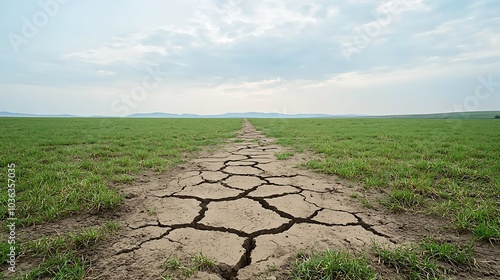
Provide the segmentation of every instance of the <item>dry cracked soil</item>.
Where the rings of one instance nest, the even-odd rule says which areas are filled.
[[[335,248],[341,246],[360,248],[374,241],[383,244],[394,243],[381,227],[389,223],[390,219],[354,207],[351,200],[338,189],[342,185],[330,181],[324,176],[296,168],[292,162],[276,160],[275,153],[284,151],[282,147],[275,145],[254,128],[250,123],[246,122],[236,141],[229,142],[220,152],[194,160],[166,182],[161,177],[147,181],[138,188],[134,186],[127,190],[128,203],[144,207],[130,207],[130,211],[122,217],[127,227],[114,242],[99,252],[100,256],[94,264],[94,274],[110,279],[159,279],[163,271],[162,264],[167,258],[189,259],[200,253],[217,262],[218,266],[212,273],[202,272],[191,279],[258,279],[269,273],[269,268],[285,266],[300,250]]]
[[[200,253],[217,262],[217,267],[209,272],[199,272],[188,279],[286,279],[287,269],[299,250],[303,251],[344,248],[358,252],[369,248],[374,241],[388,247],[439,231],[439,221],[413,215],[392,215],[379,209],[362,207],[360,203],[349,196],[357,189],[334,177],[297,168],[296,164],[302,160],[276,160],[275,153],[287,151],[267,138],[253,127],[249,122],[245,122],[236,139],[229,140],[222,149],[184,164],[168,174],[145,174],[139,182],[120,188],[126,196],[125,204],[114,217],[123,225],[119,232],[93,252],[93,261],[89,279],[159,279],[166,273],[163,264],[166,259],[175,257],[187,262]],[[75,222],[83,224],[103,219],[90,216]]]

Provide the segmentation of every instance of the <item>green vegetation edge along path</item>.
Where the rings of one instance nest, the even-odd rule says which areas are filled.
[[[294,147],[298,151],[311,151],[324,155],[324,160],[314,160],[303,163],[307,167],[362,183],[365,188],[377,187],[389,189],[389,193],[381,202],[394,212],[412,210],[423,211],[450,219],[457,230],[464,232],[472,232],[478,239],[496,241],[500,240],[500,212],[499,208],[500,184],[500,122],[493,120],[436,120],[414,119],[304,119],[297,120],[283,119],[252,119],[251,122],[268,136],[279,139],[278,144]]]
[[[114,207],[120,203],[123,198],[109,186],[134,181],[137,175],[148,170],[159,172],[165,171],[182,162],[193,152],[200,151],[202,147],[221,143],[221,139],[232,138],[241,127],[243,120],[231,119],[153,119],[43,118],[0,118],[0,165],[3,171],[0,175],[0,182],[6,182],[7,167],[11,162],[16,164],[17,179],[16,194],[16,215],[19,225],[26,226],[59,219],[77,213]],[[0,205],[7,205],[7,191],[0,193]],[[4,222],[8,214],[5,207],[1,214]]]

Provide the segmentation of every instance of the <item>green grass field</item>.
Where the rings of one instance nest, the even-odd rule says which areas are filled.
[[[325,160],[314,160],[304,163],[306,167],[361,183],[364,188],[382,188],[387,190],[387,195],[379,200],[380,204],[395,212],[408,211],[422,211],[443,217],[460,231],[473,233],[479,240],[496,242],[500,241],[500,141],[500,120],[371,119],[262,119],[250,120],[254,125],[269,136],[278,139],[278,144],[291,147],[295,150],[276,154],[276,159],[285,160],[305,150],[324,155]],[[242,119],[114,119],[0,118],[0,164],[2,168],[0,179],[4,183],[8,181],[9,164],[15,163],[16,203],[16,215],[19,227],[41,224],[88,211],[109,209],[120,206],[123,199],[112,186],[130,183],[146,171],[164,172],[194,156],[202,147],[220,144],[241,128]],[[34,240],[20,240],[19,251],[23,256],[37,260],[21,279],[84,279],[91,263],[86,252],[112,235],[121,225],[110,220],[107,224],[85,228],[53,237],[44,237]],[[450,266],[465,270],[474,265],[473,248],[424,238],[421,242],[389,249],[375,245],[371,253],[377,256],[382,264],[394,268],[410,279],[444,278]],[[295,279],[317,279],[324,277],[350,279],[375,279],[377,272],[364,256],[342,251],[327,251],[300,255],[291,266],[291,276]],[[192,265],[183,266],[176,258],[165,264],[172,275],[192,273],[201,268],[209,270],[212,262],[201,254]],[[6,263],[9,246],[4,237],[0,242],[0,264]],[[1,206],[7,205],[7,191],[0,193]],[[7,207],[3,207],[2,216],[4,221],[8,216]],[[170,279],[167,273],[163,279]]]
[[[250,121],[268,136],[279,139],[278,144],[294,147],[298,151],[311,151],[324,155],[326,160],[315,160],[307,162],[305,166],[323,172],[362,183],[365,188],[377,187],[389,190],[389,194],[380,202],[394,211],[421,210],[450,219],[455,227],[461,231],[470,231],[478,238],[484,240],[500,240],[500,212],[499,208],[500,188],[500,120],[436,120],[414,119],[305,119],[298,120],[282,119],[256,119]]]
[[[189,154],[200,150],[202,146],[213,145],[221,143],[220,139],[231,137],[241,128],[242,120],[170,119],[110,119],[0,118],[0,180],[2,184],[7,182],[8,165],[12,163],[16,164],[16,216],[20,225],[25,226],[58,219],[77,213],[98,209],[104,209],[118,206],[122,199],[109,185],[115,183],[126,183],[134,180],[137,175],[148,170],[163,172],[184,161]],[[7,206],[7,191],[0,193],[0,205]],[[1,219],[5,221],[8,215],[6,207],[2,207]]]

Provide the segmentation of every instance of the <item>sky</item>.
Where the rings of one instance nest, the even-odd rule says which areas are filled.
[[[330,114],[367,114],[371,115],[500,110],[500,2],[496,0],[354,0],[332,1],[224,0],[144,1],[52,0],[28,1],[5,0],[0,2],[0,111],[36,114],[63,114],[115,116],[152,112],[215,114],[231,112],[317,113]]]

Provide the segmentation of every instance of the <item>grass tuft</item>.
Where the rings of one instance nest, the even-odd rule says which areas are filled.
[[[27,274],[24,278],[28,280],[40,279],[44,279],[48,278],[60,280],[66,279],[70,279],[74,280],[79,279],[84,279],[86,272],[86,261],[70,252],[71,253],[66,253],[56,254],[51,256],[38,265],[38,267]]]
[[[400,212],[409,210],[414,208],[422,204],[422,198],[417,194],[408,190],[400,190],[394,189],[389,195],[387,199],[383,203],[390,209],[395,212]]]
[[[465,268],[471,266],[474,262],[474,256],[473,247],[472,243],[466,246],[460,246],[456,244],[443,242],[439,242],[429,238],[425,238],[420,244],[421,248],[425,255],[433,259],[439,260],[454,266],[459,267]]]
[[[278,160],[286,160],[292,157],[293,155],[294,157],[294,153],[290,152],[284,152],[280,153],[276,153],[275,156]]]
[[[382,263],[386,264],[387,266],[395,268],[397,273],[405,275],[409,279],[415,280],[426,279],[439,279],[441,274],[440,267],[433,259],[420,254],[417,247],[414,245],[409,245],[405,246],[401,246],[391,250],[379,247],[374,248]]]
[[[175,257],[173,258],[168,258],[164,263],[164,268],[167,270],[175,270],[179,269],[182,265],[182,264],[179,258]]]
[[[55,237],[44,237],[34,240],[29,241],[23,244],[22,245],[22,251],[26,252],[30,252],[36,256],[47,256],[52,254],[56,254],[60,252],[68,247],[68,242],[66,236],[57,236]]]
[[[446,242],[440,242],[429,238],[425,238],[417,244],[402,245],[393,249],[388,249],[375,244],[373,248],[380,261],[390,267],[395,268],[398,274],[403,274],[406,278],[419,280],[422,279],[445,279],[448,273],[444,265],[447,264],[458,270],[469,270],[475,262],[473,249],[473,245],[461,246]]]
[[[87,228],[75,233],[71,233],[69,236],[71,241],[77,249],[80,249],[87,248],[95,244],[100,240],[103,238],[103,233],[100,231],[93,228]]]
[[[57,279],[84,279],[86,272],[85,268],[88,261],[84,257],[80,256],[81,250],[91,247],[119,229],[120,226],[118,222],[111,221],[98,228],[85,228],[78,231],[53,237],[44,237],[23,243],[20,246],[22,255],[31,255],[37,257],[41,257],[43,261],[38,266],[27,273],[23,279],[44,279],[48,278]]]
[[[305,254],[302,252],[299,254],[300,258],[293,263],[292,266],[291,276],[295,279],[305,280],[326,279],[357,279],[361,280],[370,279],[376,279],[377,274],[372,270],[367,260],[363,257],[359,257],[353,256],[347,252],[340,252],[329,250],[327,250],[322,253],[317,253]]]
[[[216,261],[207,257],[201,251],[199,254],[194,256],[193,260],[195,267],[199,270],[206,271],[210,271],[214,269],[217,265]]]
[[[0,242],[0,265],[1,265],[7,261],[8,261],[8,257],[7,255],[9,254],[11,245],[9,243],[2,240]]]
[[[189,278],[194,275],[199,271],[213,271],[216,269],[217,265],[216,261],[211,259],[205,255],[201,252],[194,256],[189,264],[183,264],[181,260],[177,257],[170,257],[165,260],[163,264],[163,268],[165,269],[163,279],[178,279],[175,277]]]

